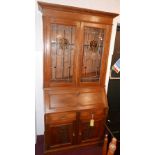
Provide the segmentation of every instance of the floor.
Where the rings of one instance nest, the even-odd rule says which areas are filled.
[[[67,152],[64,153],[66,154],[62,153],[56,153],[52,155],[102,155],[102,147],[100,146],[94,146],[96,147],[91,147],[80,149]],[[44,138],[42,134],[41,136],[37,136],[37,142],[35,146],[35,155],[43,155],[43,144]],[[117,150],[116,153],[115,155],[119,155],[119,154]]]

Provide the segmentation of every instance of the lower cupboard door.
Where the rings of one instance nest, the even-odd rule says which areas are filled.
[[[95,142],[98,142],[103,139],[104,127],[104,121],[102,120],[95,120],[94,122],[94,126],[90,126],[90,121],[81,121],[80,125],[79,134],[79,143],[93,142],[97,141]]]
[[[59,125],[49,125],[46,127],[45,136],[45,145],[46,149],[48,149],[60,147],[72,145],[74,144],[75,134],[74,130],[74,126],[71,122],[71,124]]]

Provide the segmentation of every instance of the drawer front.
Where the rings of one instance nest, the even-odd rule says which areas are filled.
[[[105,114],[104,113],[104,109],[91,109],[93,110],[82,111],[80,114],[80,119],[83,120],[89,120],[93,118],[94,119],[103,119],[103,118]]]
[[[61,122],[59,123],[64,122],[70,122],[76,120],[76,112],[66,112],[64,113],[60,113],[50,114],[46,114],[45,116],[45,120],[46,124],[54,123],[57,122]]]

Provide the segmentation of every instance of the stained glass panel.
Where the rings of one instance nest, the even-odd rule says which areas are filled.
[[[52,73],[51,80],[55,82],[72,82],[73,78],[73,61],[74,57],[75,39],[75,28],[74,26],[70,26],[58,24],[52,24],[51,27],[51,57],[52,61],[51,67]]]
[[[82,69],[81,82],[99,82],[100,75],[101,61],[102,56],[103,52],[104,40],[104,30],[99,28],[85,27],[84,30],[84,37],[83,52]]]

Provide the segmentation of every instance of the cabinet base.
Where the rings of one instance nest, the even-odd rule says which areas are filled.
[[[57,148],[49,150],[45,150],[44,155],[52,155],[57,152],[65,152],[70,150],[74,150],[79,148],[90,147],[88,146],[102,145],[103,143],[103,141],[99,141],[101,142],[96,142],[84,143],[82,144],[69,146],[61,148]]]

